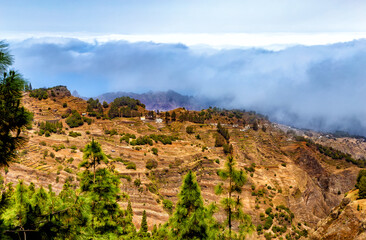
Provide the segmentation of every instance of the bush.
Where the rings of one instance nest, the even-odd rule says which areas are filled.
[[[169,213],[171,213],[173,209],[173,205],[172,201],[168,200],[169,199],[164,199],[163,202],[163,207],[167,210],[168,210]]]
[[[187,126],[186,128],[186,132],[189,134],[193,134],[194,132],[194,127],[192,126]]]
[[[84,122],[81,116],[78,112],[74,110],[74,112],[73,110],[71,116],[69,116],[66,120],[66,122],[69,126],[71,128],[82,126]]]
[[[215,145],[215,147],[222,147],[225,143],[226,145],[226,141],[224,137],[220,134],[216,134]]]
[[[148,189],[151,193],[156,194],[158,191],[157,186],[154,184],[149,184],[148,187]]]
[[[256,122],[254,122],[253,125],[253,130],[258,131],[259,127],[258,123]]]
[[[46,137],[48,137],[52,134],[50,133],[59,133],[63,130],[62,129],[63,126],[61,122],[57,122],[53,123],[49,122],[40,122],[39,124],[38,122],[39,129],[40,129],[38,133],[41,137],[44,133]]]
[[[150,170],[154,168],[157,168],[158,164],[158,163],[157,161],[153,159],[149,159],[146,163],[146,168]]]
[[[223,136],[225,139],[225,140],[229,141],[230,137],[228,130],[226,128],[222,127],[220,123],[217,125],[217,130],[219,134]]]
[[[53,145],[52,148],[55,149],[53,150],[57,152],[62,149],[65,149],[65,147],[62,143],[61,145]]]
[[[152,139],[151,139],[147,136],[142,136],[144,137],[139,137],[135,140],[133,140],[129,143],[133,146],[138,145],[145,145],[147,144],[151,146],[153,145],[153,143]]]
[[[63,108],[65,108],[67,107],[67,103],[63,103],[62,107],[63,105]]]
[[[138,187],[141,185],[141,180],[139,179],[135,179],[134,184],[137,188]]]
[[[69,136],[74,137],[74,138],[82,135],[80,134],[82,133],[71,131],[69,132]]]
[[[151,150],[154,155],[158,155],[158,149],[156,148],[152,148]]]
[[[91,118],[83,117],[82,116],[83,122],[85,122],[89,125],[91,125],[92,121],[92,119]]]
[[[132,162],[128,162],[127,166],[126,164],[126,169],[132,169],[136,170],[136,164]]]
[[[224,153],[227,154],[232,154],[233,152],[233,145],[231,144],[224,144],[223,147]]]
[[[125,179],[129,182],[131,182],[132,178],[131,180],[131,176],[127,175],[124,175],[122,174],[118,176],[121,176],[119,177]]]
[[[359,199],[365,199],[366,197],[366,176],[361,176],[361,177],[357,183],[357,187],[359,190]]]
[[[271,218],[270,216],[266,218],[263,228],[266,230],[270,229],[271,225],[272,227],[273,221],[272,216]]]
[[[48,94],[46,89],[44,88],[39,88],[41,89],[36,89],[31,91],[29,95],[29,96],[34,98],[38,98],[39,100],[46,99],[48,98]]]

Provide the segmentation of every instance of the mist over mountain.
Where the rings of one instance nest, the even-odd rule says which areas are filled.
[[[221,107],[254,110],[269,116],[270,120],[298,127],[326,131],[340,130],[366,136],[366,109],[363,105],[366,101],[366,40],[362,40],[328,45],[310,46],[296,46],[277,51],[271,51],[257,48],[243,49],[229,49],[191,48],[181,44],[162,44],[150,42],[140,42],[112,41],[104,43],[89,43],[74,39],[59,38],[55,39],[31,39],[11,44],[12,52],[15,57],[15,68],[20,70],[32,83],[33,87],[39,87],[59,85],[66,85],[71,89],[76,89],[82,96],[97,96],[103,93],[119,91],[141,93],[150,91],[157,92],[172,90],[184,95],[192,96],[199,105],[209,105]],[[164,101],[167,107],[180,103],[179,97],[173,101],[168,101],[169,97]],[[149,101],[153,99],[143,96]]]
[[[153,110],[160,110],[165,111],[175,109],[181,107],[191,110],[200,110],[203,108],[208,107],[203,103],[201,103],[191,96],[182,95],[174,91],[170,90],[165,92],[160,91],[158,92],[152,92],[152,91],[145,93],[140,94],[128,92],[112,92],[103,94],[96,97],[101,101],[105,101],[109,103],[113,101],[115,98],[125,96],[131,97],[139,100],[146,105],[146,109]]]

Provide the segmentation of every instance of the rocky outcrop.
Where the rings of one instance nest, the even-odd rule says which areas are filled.
[[[325,240],[329,239],[336,240],[343,240],[352,239],[357,240],[366,239],[366,199],[352,201],[351,198],[346,198],[343,199],[338,207],[334,208],[328,216],[320,221],[314,231],[311,235],[310,239],[317,240]]]

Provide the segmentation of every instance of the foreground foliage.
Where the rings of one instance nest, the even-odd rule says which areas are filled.
[[[30,121],[32,117],[31,113],[27,111],[24,107],[19,104],[22,98],[22,91],[24,90],[26,83],[20,74],[12,70],[8,70],[12,63],[12,58],[7,49],[8,45],[1,41],[0,42],[0,76],[2,76],[0,80],[0,166],[8,166],[8,162],[16,157],[16,153],[15,151],[20,144],[25,140],[21,135],[20,136],[22,128],[26,126]]]

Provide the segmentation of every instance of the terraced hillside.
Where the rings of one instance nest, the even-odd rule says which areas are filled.
[[[149,229],[155,224],[163,223],[168,220],[171,210],[169,202],[175,203],[183,175],[190,170],[195,170],[206,203],[218,202],[219,198],[214,193],[214,186],[221,181],[216,173],[218,169],[223,167],[227,156],[221,147],[215,147],[215,140],[217,133],[217,123],[221,123],[230,132],[230,142],[233,146],[233,154],[240,169],[246,169],[248,180],[241,195],[244,212],[250,214],[255,225],[264,225],[263,215],[266,209],[270,208],[274,215],[280,216],[283,209],[294,215],[291,222],[282,222],[279,217],[274,219],[273,225],[286,226],[286,232],[271,232],[274,238],[298,232],[311,232],[318,222],[329,214],[333,208],[340,204],[345,194],[353,188],[359,168],[341,159],[335,160],[321,153],[313,146],[303,141],[299,141],[265,119],[253,113],[245,113],[239,117],[217,114],[201,123],[194,123],[190,121],[158,121],[150,119],[131,118],[99,119],[91,117],[92,123],[70,129],[62,116],[69,109],[84,113],[87,106],[86,101],[69,95],[56,96],[41,100],[24,95],[24,105],[35,114],[32,128],[24,132],[29,142],[19,150],[19,159],[11,164],[6,180],[14,182],[23,178],[27,184],[31,182],[47,187],[50,183],[55,192],[60,192],[66,180],[78,185],[77,173],[82,170],[78,167],[83,157],[82,148],[93,139],[101,143],[103,150],[109,157],[108,167],[113,168],[118,172],[123,183],[121,189],[130,196],[134,213],[134,224],[139,227],[143,210],[147,211]],[[138,145],[130,144],[125,141],[126,133],[137,138],[153,134],[170,136],[174,139],[171,144],[153,141],[153,144]],[[39,122],[58,121],[63,124],[62,132],[52,134],[48,137],[39,134]],[[249,238],[256,239],[264,238],[263,234],[258,235],[255,231]],[[219,211],[215,216],[220,220],[224,219],[223,213]],[[193,126],[193,133],[187,133],[187,126]],[[70,132],[78,132],[80,136],[70,136]],[[183,108],[176,113],[186,112]],[[161,114],[163,120],[165,115]]]

